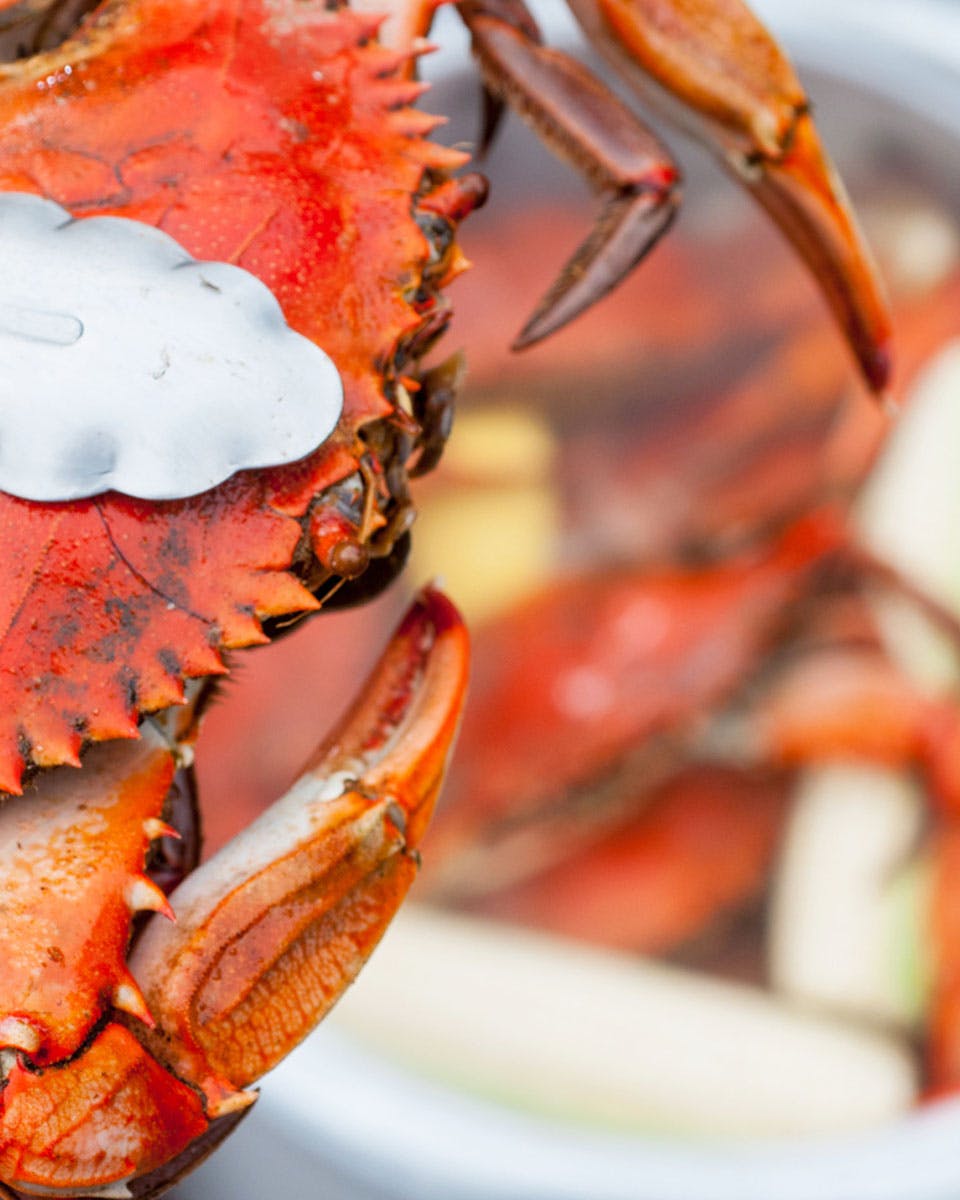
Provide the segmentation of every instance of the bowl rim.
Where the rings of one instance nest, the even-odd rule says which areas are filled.
[[[894,1123],[856,1134],[725,1144],[630,1136],[582,1129],[504,1107],[410,1073],[358,1046],[334,1027],[325,1026],[270,1075],[259,1106],[261,1122],[283,1132],[283,1137],[381,1194],[432,1200],[703,1200],[955,1200],[960,1188],[960,1097],[933,1102]]]

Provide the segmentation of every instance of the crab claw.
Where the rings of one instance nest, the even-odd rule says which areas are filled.
[[[317,1023],[353,979],[385,929],[417,872],[416,847],[433,807],[459,716],[468,658],[465,628],[454,608],[439,592],[427,590],[407,615],[357,703],[283,798],[185,881],[170,897],[176,922],[152,921],[129,962],[156,1023],[156,1033],[145,1033],[148,1045],[178,1078],[189,1079],[203,1093],[207,1114],[216,1117],[248,1104],[253,1097],[242,1090],[282,1059]]]
[[[819,140],[803,88],[775,40],[739,0],[569,0],[587,35],[633,88],[664,106],[679,123],[708,144],[767,210],[810,267],[847,338],[869,387],[878,394],[884,391],[890,375],[890,320],[878,278],[841,184]]]
[[[63,767],[23,800],[24,815],[14,837],[28,829],[27,805],[52,810],[72,779],[81,785],[80,799],[60,816],[66,841],[85,847],[107,825],[129,826],[130,852],[101,878],[94,854],[81,862],[86,907],[107,913],[108,931],[56,943],[81,955],[75,962],[39,949],[20,977],[18,960],[8,958],[4,969],[8,1028],[0,1031],[0,1072],[0,1195],[153,1196],[164,1190],[218,1145],[256,1096],[246,1089],[304,1038],[350,983],[380,938],[417,872],[416,847],[434,804],[459,718],[468,664],[467,633],[454,607],[430,588],[413,604],[360,697],[284,797],[173,892],[168,905],[141,873],[146,841],[169,831],[158,815],[174,767],[169,746],[149,726],[140,742],[99,748],[81,773]],[[119,905],[155,909],[127,964],[121,959],[129,928],[113,911]],[[55,984],[70,974],[83,994],[75,1004],[64,987],[42,1004],[44,973],[53,970]],[[53,938],[56,923],[44,915],[43,938]],[[73,919],[61,904],[60,921],[68,930]]]

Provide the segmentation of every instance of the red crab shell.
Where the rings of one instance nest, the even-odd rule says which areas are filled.
[[[308,562],[303,521],[323,490],[355,473],[365,454],[383,507],[387,501],[381,465],[357,435],[366,424],[395,415],[394,388],[407,350],[442,327],[446,314],[434,288],[457,272],[460,260],[452,243],[438,254],[417,224],[417,200],[437,208],[431,193],[464,157],[424,140],[437,120],[409,107],[423,89],[402,74],[410,59],[373,44],[377,22],[360,14],[269,0],[118,0],[99,9],[71,39],[52,52],[0,67],[0,188],[46,195],[79,216],[110,213],[151,223],[171,234],[195,257],[236,263],[260,277],[277,296],[292,327],[313,339],[334,358],[346,388],[343,415],[336,433],[306,460],[283,469],[242,473],[202,496],[157,504],[110,494],[84,501],[41,505],[0,494],[0,713],[0,789],[16,792],[25,765],[77,764],[85,742],[136,735],[138,716],[182,700],[184,678],[223,672],[221,650],[265,641],[261,620],[319,606],[290,568]]]

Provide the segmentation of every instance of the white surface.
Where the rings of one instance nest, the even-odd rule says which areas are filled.
[[[390,1196],[426,1200],[744,1200],[955,1200],[960,1192],[960,1100],[931,1105],[901,1121],[864,1134],[748,1145],[730,1145],[607,1136],[529,1117],[427,1082],[364,1053],[325,1026],[266,1079],[257,1117],[266,1133],[262,1153],[269,1154],[269,1129],[274,1126],[306,1155],[326,1162]],[[235,1200],[254,1194],[241,1191],[241,1178],[223,1177]],[[227,1153],[216,1164],[221,1173],[230,1170]]]
[[[152,227],[120,218],[73,219],[60,205],[32,196],[5,193],[0,200],[0,488],[19,497],[41,501],[64,501],[113,489],[146,499],[175,499],[203,492],[241,469],[284,464],[305,457],[333,431],[342,409],[342,387],[332,361],[313,342],[289,329],[271,292],[251,274],[232,265],[194,261],[172,238]]]
[[[899,104],[956,134],[960,115],[960,5],[953,0],[802,0],[754,0],[753,6],[796,58],[885,96],[896,96]]]

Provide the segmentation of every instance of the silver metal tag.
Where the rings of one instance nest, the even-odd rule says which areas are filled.
[[[342,384],[331,359],[311,341],[290,329],[272,292],[249,272],[224,263],[197,261],[166,233],[133,220],[109,217],[75,219],[58,204],[34,196],[9,193],[0,196],[0,490],[31,500],[66,501],[114,489],[144,499],[178,499],[204,492],[240,470],[291,463],[310,453],[333,432],[342,408]]]

